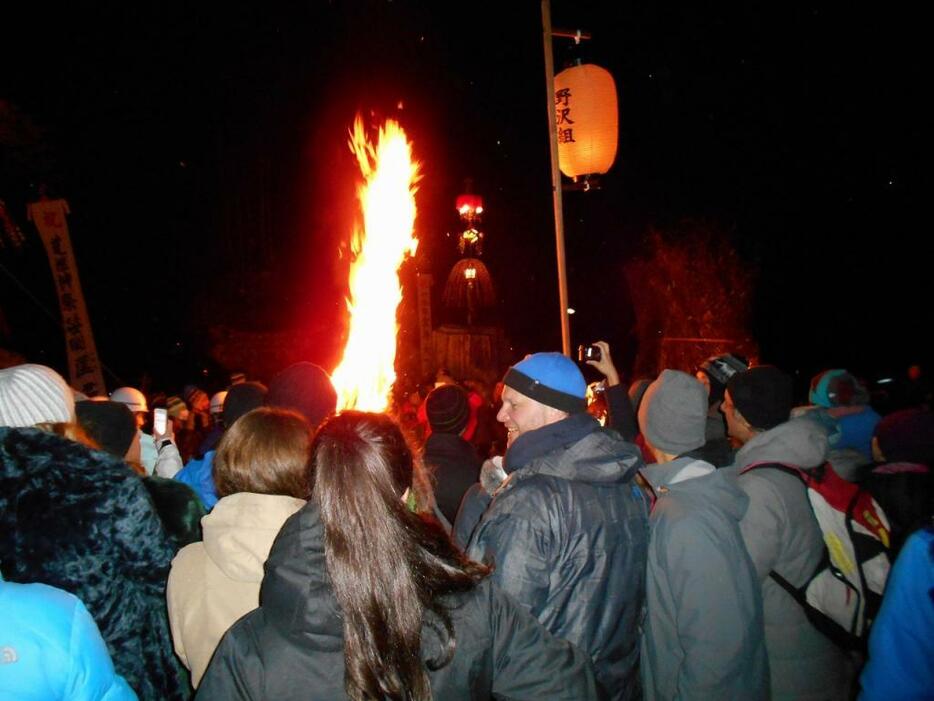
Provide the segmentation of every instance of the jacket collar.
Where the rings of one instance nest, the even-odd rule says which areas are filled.
[[[600,424],[588,412],[574,413],[562,420],[542,427],[519,436],[506,452],[503,469],[509,474],[527,465],[534,460],[543,456],[558,448],[572,445],[600,428]]]
[[[681,457],[667,463],[661,464],[657,463],[649,465],[640,470],[641,475],[657,494],[661,488],[666,491],[672,485],[709,474],[715,471],[715,467],[707,462],[690,457]]]

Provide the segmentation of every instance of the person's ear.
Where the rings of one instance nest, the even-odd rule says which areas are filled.
[[[873,459],[878,463],[884,463],[886,459],[882,451],[877,437],[873,436],[871,440],[871,451]]]

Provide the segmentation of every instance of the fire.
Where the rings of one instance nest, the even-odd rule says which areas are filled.
[[[357,192],[362,212],[362,227],[355,227],[351,243],[353,255],[349,277],[350,331],[342,359],[331,376],[338,395],[338,408],[382,412],[387,406],[391,389],[396,377],[394,368],[398,325],[395,312],[403,296],[397,270],[407,256],[416,254],[417,240],[414,235],[416,185],[420,177],[419,164],[412,159],[411,145],[397,121],[389,120],[380,128],[375,146],[367,140],[361,116],[357,115],[349,144],[357,159],[363,178]]]

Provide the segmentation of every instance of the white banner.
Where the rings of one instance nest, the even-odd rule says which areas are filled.
[[[70,211],[65,200],[43,198],[28,205],[28,218],[35,224],[47,253],[58,296],[69,366],[69,381],[72,387],[89,396],[106,394],[103,377],[85,304],[70,240],[66,218]]]

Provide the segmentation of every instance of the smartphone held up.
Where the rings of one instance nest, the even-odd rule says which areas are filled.
[[[595,345],[578,345],[578,361],[583,363],[590,360],[597,361],[601,361],[601,351],[599,347]]]
[[[167,425],[167,408],[155,408],[153,411],[153,433],[160,435],[165,434]]]

